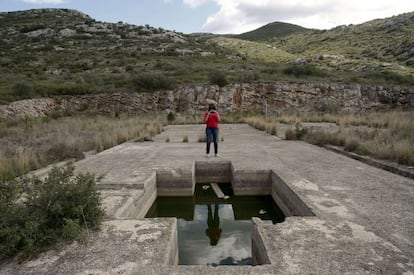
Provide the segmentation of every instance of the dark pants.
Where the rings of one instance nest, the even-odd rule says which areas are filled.
[[[212,140],[214,144],[214,151],[216,155],[218,152],[218,128],[212,128],[208,127],[206,130],[206,143],[207,141],[206,153],[209,154],[210,152],[210,144]]]

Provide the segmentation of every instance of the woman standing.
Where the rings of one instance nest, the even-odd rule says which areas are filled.
[[[213,139],[215,156],[219,158],[218,149],[218,136],[219,132],[218,128],[218,124],[221,120],[220,114],[218,113],[214,104],[209,104],[208,110],[204,115],[203,121],[206,123],[206,143],[207,141],[206,148],[206,156],[209,157],[211,139],[212,141]]]

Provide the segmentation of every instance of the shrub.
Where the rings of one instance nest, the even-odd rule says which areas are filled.
[[[326,73],[312,65],[290,65],[290,66],[282,70],[283,73],[287,75],[292,75],[298,78],[300,77],[309,76],[324,76],[327,74]]]
[[[296,132],[294,128],[289,127],[285,132],[285,139],[288,140],[297,140],[297,137]]]
[[[169,112],[167,116],[167,120],[169,124],[172,124],[175,120],[176,117],[174,113],[173,112]]]
[[[228,83],[227,77],[226,76],[223,72],[219,71],[213,71],[209,76],[209,80],[211,84],[214,84],[220,86],[218,87],[223,87],[227,85]]]
[[[308,132],[308,129],[302,126],[302,124],[298,123],[296,123],[295,128],[288,128],[285,133],[285,139],[288,140],[297,140],[304,139],[304,138]]]
[[[384,80],[388,82],[392,82],[396,84],[414,85],[414,77],[410,75],[402,75],[396,72],[390,71],[379,71],[381,72],[375,71],[377,72],[371,72],[367,74],[368,77],[375,80],[380,79],[380,80]]]
[[[341,110],[342,106],[343,105],[339,102],[323,102],[319,108],[319,111],[325,113],[337,113]]]
[[[347,151],[353,152],[357,151],[358,147],[359,147],[359,143],[358,141],[354,139],[351,139],[345,142],[344,150],[345,149]]]
[[[99,194],[96,190],[96,182],[101,179],[92,174],[82,174],[74,175],[74,166],[63,168],[53,168],[44,180],[35,177],[16,180],[7,180],[3,178],[0,182],[1,191],[0,198],[0,212],[2,219],[0,226],[0,259],[17,256],[22,260],[44,250],[58,242],[75,240],[81,236],[82,228],[96,230],[98,229],[104,213],[102,209]]]
[[[43,96],[60,95],[80,95],[89,94],[95,92],[91,86],[84,84],[71,84],[65,83],[63,84],[51,84],[35,86],[34,90],[36,94],[45,95]]]
[[[17,83],[13,85],[12,90],[14,95],[18,97],[26,97],[31,95],[33,91],[33,87],[30,85],[26,83]]]
[[[83,158],[83,156],[82,151],[81,151],[79,146],[74,145],[70,145],[65,142],[58,142],[54,144],[51,144],[49,149],[47,150],[46,154],[50,162],[63,161],[61,160],[71,159],[73,158],[78,160]]]
[[[132,82],[133,86],[139,91],[149,91],[164,90],[171,89],[175,88],[176,84],[175,81],[169,78],[159,74],[141,74],[133,79]]]

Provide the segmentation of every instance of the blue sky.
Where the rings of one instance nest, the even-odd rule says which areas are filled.
[[[328,29],[340,25],[357,24],[378,18],[382,18],[414,11],[414,1],[399,0],[302,0],[172,0],[56,0],[0,0],[0,12],[40,8],[66,8],[79,10],[89,15],[96,20],[108,22],[116,22],[120,21],[137,25],[149,25],[186,33],[197,32],[230,33],[240,33],[255,29],[270,22],[281,21],[300,25],[309,28]]]

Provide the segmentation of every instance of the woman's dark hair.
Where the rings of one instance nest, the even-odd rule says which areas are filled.
[[[209,104],[208,110],[210,111],[211,110],[216,110],[215,104],[211,104],[213,103]]]

